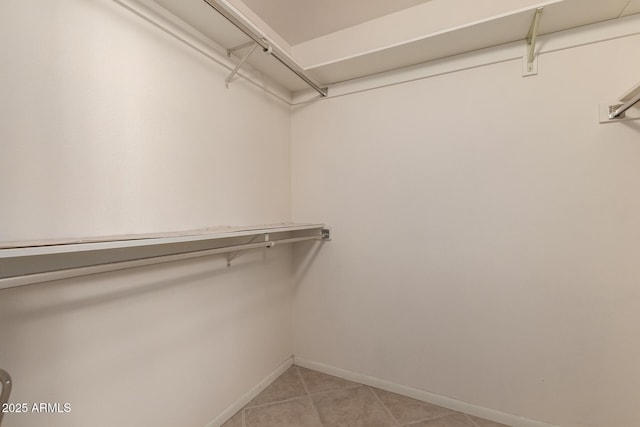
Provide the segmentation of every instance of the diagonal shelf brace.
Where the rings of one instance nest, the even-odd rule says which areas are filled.
[[[227,267],[231,267],[231,261],[235,259],[240,256],[243,252],[244,251],[236,251],[229,253],[227,256]],[[271,245],[267,245],[266,247],[270,248],[275,244],[272,242],[270,242],[270,236],[267,232],[266,234],[262,235],[264,237],[264,242],[267,243],[271,243]],[[251,244],[256,242],[257,240],[261,235],[256,235],[251,238],[247,244]]]
[[[526,43],[527,50],[525,59],[526,63],[526,66],[523,73],[524,76],[533,75],[537,74],[537,58],[535,55],[535,50],[538,34],[540,18],[544,8],[542,7],[536,9],[534,16],[527,35]]]
[[[252,46],[252,47],[245,55],[232,71],[231,73],[225,80],[226,87],[228,88],[230,83],[241,67],[248,59],[255,50],[257,48],[258,44],[254,42],[253,41]]]
[[[245,49],[245,48],[253,46],[256,43],[252,41],[249,41],[249,42],[227,49],[227,56],[230,57],[231,57],[232,54],[239,50]]]

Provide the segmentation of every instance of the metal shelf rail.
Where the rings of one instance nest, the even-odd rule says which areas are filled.
[[[90,239],[40,242],[36,245],[31,245],[27,242],[0,243],[0,290],[10,288],[57,280],[145,266],[219,254],[227,254],[227,267],[241,252],[306,241],[330,241],[330,231],[322,224],[282,224],[270,226],[236,228],[226,227],[189,232],[152,235],[131,235],[114,238]]]

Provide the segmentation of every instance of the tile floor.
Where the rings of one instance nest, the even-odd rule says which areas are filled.
[[[507,426],[385,391],[296,366],[292,366],[246,406],[221,427],[395,427],[507,427]]]

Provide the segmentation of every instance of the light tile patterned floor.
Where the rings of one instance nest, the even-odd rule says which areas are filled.
[[[296,366],[292,366],[246,406],[221,427],[410,427],[507,427],[507,426],[392,393],[345,380],[315,371]]]

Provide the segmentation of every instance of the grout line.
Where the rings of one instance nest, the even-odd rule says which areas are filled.
[[[219,427],[227,422],[242,410],[246,410],[249,403],[253,401],[253,399],[267,388],[284,372],[293,365],[293,355],[285,359],[277,368],[264,378],[256,385],[238,399],[234,403],[230,405],[217,416],[208,423],[205,427]],[[245,424],[249,422],[247,416]]]
[[[457,412],[464,413],[511,427],[559,427],[559,426],[503,412],[493,409],[462,401],[449,397],[403,385],[371,376],[339,368],[299,357],[295,357],[296,363],[302,367],[354,382],[358,382],[378,389],[442,407]]]
[[[381,404],[384,410],[390,417],[395,423],[396,426],[400,426],[400,423],[382,401],[379,396],[375,392],[372,387],[368,386],[366,386],[369,390],[374,396],[377,401]]]
[[[339,391],[354,389],[358,387],[366,386],[363,384],[355,384],[353,385],[337,389],[319,392],[312,394],[309,395],[309,397],[314,397],[331,393]]]
[[[468,416],[468,414],[457,411],[451,411],[451,412],[444,414],[434,416],[410,422],[404,426],[402,427],[408,427],[413,426],[426,421],[431,421],[440,419],[448,417],[457,413],[460,413],[464,415]],[[475,422],[474,425],[475,427]]]
[[[458,412],[468,416],[468,414],[457,411],[451,410],[447,408],[443,408],[448,410],[449,412],[439,415],[428,417],[421,419],[413,421],[404,425],[405,426],[409,426],[417,424],[422,422],[434,420],[442,418],[449,416]],[[395,420],[398,425],[400,424],[393,415],[371,386],[367,386],[377,398],[389,415]],[[471,420],[475,427],[475,423]]]
[[[314,393],[310,392],[298,365],[294,365],[298,377],[304,389],[305,395],[299,396],[277,401],[262,404],[249,407],[247,406],[241,409],[241,423],[242,427],[247,427],[246,412],[248,409],[261,408],[273,405],[289,402],[306,398],[310,400],[312,408],[317,417],[319,422],[323,425],[319,411],[311,397],[324,395],[344,390],[354,389],[360,387],[367,388],[373,394],[374,398],[382,407],[385,412],[390,418],[396,427],[409,427],[417,425],[422,422],[435,420],[447,417],[457,413],[463,414],[473,427],[479,427],[479,425],[472,419],[470,415],[464,412],[451,410],[447,413],[416,420],[406,424],[402,424],[396,418],[374,390],[374,387],[352,381],[353,385],[336,389]]]
[[[272,405],[284,403],[307,397],[312,397],[325,394],[330,393],[337,391],[350,389],[358,387],[364,386],[364,384],[358,383],[351,381],[355,384],[353,385],[337,389],[313,393],[308,392],[306,385],[302,379],[306,395],[297,396],[281,400],[274,401],[256,405],[248,406],[248,405],[243,408],[243,410],[248,409],[260,408]],[[302,376],[298,369],[296,369],[300,378],[302,378]]]
[[[471,423],[472,425],[476,427],[480,427],[471,417],[469,414],[465,414],[467,418]]]
[[[324,424],[321,417],[318,409],[312,399],[309,397],[310,402],[314,412],[315,413],[320,424],[324,426]]]
[[[311,404],[312,409],[316,415],[319,423],[323,425],[321,417],[318,409],[314,403],[303,376],[298,366],[294,365],[298,374],[299,377],[307,394],[307,398],[308,398]]]
[[[364,386],[364,384],[355,382],[354,381],[344,380],[353,383],[353,385],[348,385],[344,387],[339,387],[339,388],[313,393],[309,392],[308,388],[305,381],[304,382],[304,377],[301,373],[298,365],[294,365],[298,370],[301,379],[306,392],[311,397],[338,391],[342,390],[346,390],[358,387],[359,386]],[[322,372],[311,369],[308,370],[341,379],[332,375],[322,373]],[[309,368],[304,368],[307,369]]]
[[[310,397],[306,395],[301,395],[303,396],[298,396],[282,400],[275,401],[252,406],[244,408],[248,409],[261,408],[272,405],[284,403],[300,399],[308,397]]]
[[[294,365],[295,368],[299,378],[308,397],[310,395],[309,391],[303,376],[300,371],[299,367],[296,365]]]

